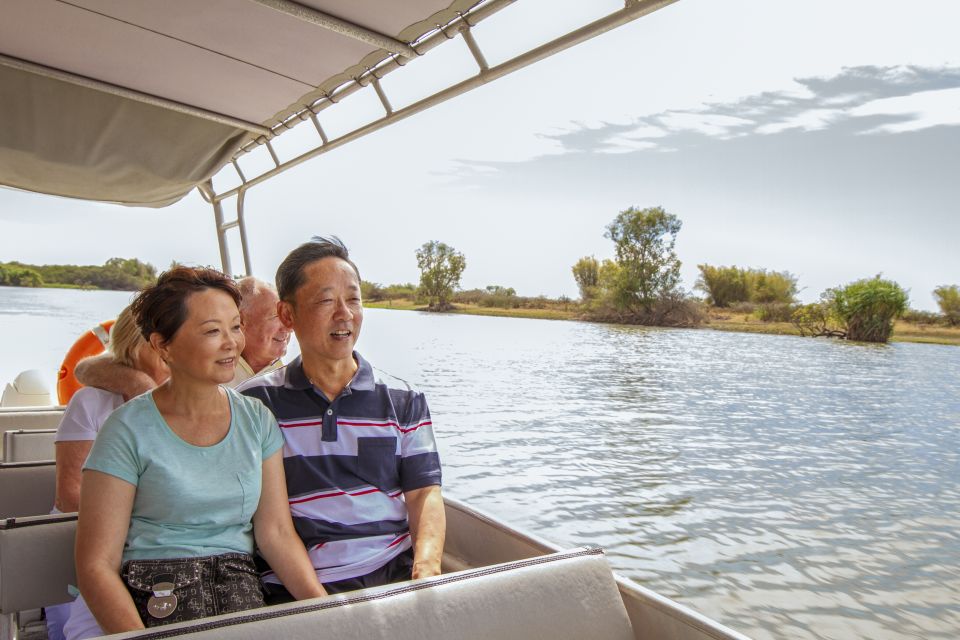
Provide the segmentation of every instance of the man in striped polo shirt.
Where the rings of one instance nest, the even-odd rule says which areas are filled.
[[[441,470],[426,398],[401,380],[384,376],[353,350],[363,321],[359,272],[339,239],[316,238],[292,251],[279,266],[276,279],[279,298],[279,320],[296,334],[302,354],[287,366],[241,384],[237,389],[264,402],[274,412],[285,438],[284,461],[290,505],[295,525],[307,548],[321,583],[333,593],[439,574],[445,531],[445,516],[440,488]],[[269,571],[263,577],[270,603],[284,602],[291,598]]]

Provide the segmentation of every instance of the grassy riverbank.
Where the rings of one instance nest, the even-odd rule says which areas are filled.
[[[762,322],[750,314],[742,314],[720,309],[710,309],[703,328],[725,331],[733,331],[779,335],[800,335],[798,329],[791,323],[777,322]],[[550,308],[540,309],[507,309],[466,304],[457,304],[450,313],[472,315],[560,320],[580,320],[581,312],[572,305],[569,309]],[[953,327],[922,325],[897,321],[891,341],[900,342],[928,343],[960,346],[960,327]],[[365,302],[367,308],[425,311],[425,306],[416,304],[408,299]]]

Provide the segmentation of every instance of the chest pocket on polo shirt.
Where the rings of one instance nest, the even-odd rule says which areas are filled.
[[[399,476],[396,457],[397,441],[396,437],[360,437],[358,441],[358,477],[382,490],[386,490],[399,488]]]

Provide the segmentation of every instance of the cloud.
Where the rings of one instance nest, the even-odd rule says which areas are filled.
[[[899,133],[910,132],[938,126],[960,126],[960,88],[952,88],[920,92],[909,95],[878,99],[857,106],[849,110],[850,114],[855,117],[883,115],[903,116],[903,121],[882,125],[871,129],[869,133]]]
[[[620,122],[574,123],[568,129],[541,134],[541,138],[555,142],[560,153],[588,153],[611,154],[674,150],[686,145],[703,143],[708,140],[728,140],[752,135],[769,136],[791,131],[835,131],[845,134],[896,134],[918,131],[932,126],[960,126],[960,68],[925,68],[914,66],[883,67],[863,66],[846,68],[833,77],[796,78],[796,87],[788,91],[766,92],[725,103],[709,103],[695,110],[669,110]],[[459,168],[471,173],[485,163],[465,162]]]

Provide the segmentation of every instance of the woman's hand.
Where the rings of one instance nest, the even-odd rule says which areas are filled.
[[[127,535],[136,490],[135,486],[114,476],[94,470],[83,471],[75,554],[78,585],[85,601],[104,633],[109,634],[145,628],[134,603],[120,577],[120,568],[123,550]]]
[[[254,534],[260,553],[292,596],[298,600],[328,595],[319,581],[302,542],[294,527],[289,508],[281,448],[263,462],[261,495],[257,510],[253,516]]]

